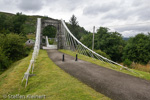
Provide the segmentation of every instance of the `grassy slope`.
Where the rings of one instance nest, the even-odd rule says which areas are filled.
[[[135,72],[140,73],[138,74],[125,70],[120,70],[120,69],[119,65],[118,68],[115,68],[111,67],[111,65],[107,63],[103,63],[102,61],[91,58],[88,57],[83,55],[79,54],[79,59],[83,59],[82,60],[90,62],[98,65],[112,69],[117,71],[125,73],[131,75],[142,78],[148,80],[150,80],[150,73],[136,70],[132,69],[130,70],[133,70]],[[73,52],[68,50],[59,50],[59,51],[70,55],[75,57],[76,53],[77,52]]]
[[[35,34],[30,34],[26,35],[28,39],[36,40],[35,39]]]
[[[29,94],[38,95],[46,95],[46,99],[49,100],[110,100],[110,99],[92,89],[86,85],[82,83],[73,77],[66,73],[58,67],[49,59],[47,54],[46,51],[42,50],[41,49],[37,60],[35,65],[34,74],[37,76],[33,76],[29,78],[29,82],[27,88],[24,88],[25,83],[24,81],[22,85],[21,82],[21,81],[26,70],[28,66],[29,62],[31,58],[31,54],[27,57],[15,63],[7,70],[2,74],[0,76],[0,98],[2,98],[2,95],[5,94],[16,94],[25,95]]]

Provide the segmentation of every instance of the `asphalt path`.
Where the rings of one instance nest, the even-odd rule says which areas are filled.
[[[63,63],[62,58],[62,53],[56,50],[47,50],[48,55],[51,60],[58,66],[66,72],[75,77],[82,82],[86,84],[97,91],[109,97],[114,100],[150,100],[150,81],[149,81],[142,79],[129,75],[119,72],[109,69],[93,64],[92,63],[81,60],[75,61],[75,57],[65,54],[65,60]]]

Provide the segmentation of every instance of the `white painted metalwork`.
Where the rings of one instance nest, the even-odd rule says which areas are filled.
[[[25,88],[27,86],[30,73],[34,74],[33,73],[34,68],[34,64],[38,55],[40,48],[40,41],[41,27],[41,18],[38,18],[37,20],[37,24],[36,37],[34,48],[34,50],[32,54],[32,58],[31,58],[29,66],[27,70],[24,75],[22,82],[24,81],[25,78],[26,80]]]
[[[57,45],[53,45],[55,44],[51,45],[49,43],[47,35],[46,38],[46,47],[43,46],[43,49],[57,49]]]
[[[113,67],[118,68],[116,67],[119,66],[120,66],[120,67],[133,72],[133,71],[124,66],[117,63],[111,60],[107,59],[107,58],[102,56],[90,49],[79,41],[70,31],[66,25],[64,21],[65,20],[61,20],[62,24],[62,28],[64,28],[63,31],[64,29],[63,33],[64,32],[66,43],[65,44],[71,48],[69,49],[75,51],[75,49],[78,53],[88,56],[93,57],[94,55],[94,58],[98,59],[105,63],[106,62],[107,62]],[[117,65],[118,66],[114,66],[116,65]]]
[[[120,67],[130,71],[133,72],[133,71],[124,66],[121,65],[117,63],[102,56],[90,49],[79,41],[70,31],[63,20],[61,20],[61,23],[62,33],[60,33],[64,35],[64,49],[67,49],[78,52],[79,53],[85,55],[89,57],[93,57],[94,60],[94,58],[98,59],[104,63],[106,63],[106,62],[112,66],[113,67],[118,68],[116,67],[119,66],[121,66]],[[37,21],[36,39],[34,47],[34,50],[32,54],[32,60],[31,58],[29,66],[28,68],[24,75],[22,82],[23,82],[25,78],[26,79],[26,83],[25,87],[26,87],[28,83],[28,79],[31,72],[33,75],[34,64],[38,55],[40,47],[40,42],[41,26],[41,18],[38,18]],[[45,49],[57,49],[57,45],[50,45],[48,39],[47,35],[46,37],[46,45]],[[116,65],[117,65],[118,66],[114,66]],[[57,39],[56,40],[57,42]]]

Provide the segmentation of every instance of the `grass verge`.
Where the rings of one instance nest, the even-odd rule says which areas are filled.
[[[78,58],[82,60],[90,62],[100,66],[108,68],[114,70],[128,74],[134,76],[148,80],[150,80],[150,73],[146,72],[133,69],[129,69],[132,71],[137,72],[135,73],[134,73],[124,69],[120,70],[121,67],[119,66],[116,67],[118,68],[111,67],[113,66],[108,63],[103,63],[102,61],[95,59],[94,59],[90,57],[84,56],[86,55],[78,54],[79,55]],[[67,54],[75,57],[76,56],[76,52],[75,52],[68,50],[59,50],[59,51]],[[140,74],[135,74],[138,73]]]
[[[54,64],[49,58],[46,51],[42,50],[40,50],[40,52],[36,62],[34,72],[35,76],[29,77],[28,87],[24,88],[25,84],[25,82],[21,83],[21,81],[24,75],[25,70],[26,71],[29,64],[29,62],[31,58],[31,54],[27,57],[13,64],[10,68],[0,75],[0,100],[3,98],[3,95],[7,95],[8,96],[9,94],[14,95],[18,94],[27,96],[28,95],[46,95],[46,99],[43,100],[109,100],[111,99],[97,92],[91,88],[79,81],[75,78],[66,73]],[[3,99],[6,100],[8,99]]]

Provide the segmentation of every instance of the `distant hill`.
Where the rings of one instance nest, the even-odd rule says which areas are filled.
[[[124,37],[123,36],[123,40],[127,41],[131,38]]]
[[[24,25],[23,26],[23,32],[27,34],[31,33],[35,33],[36,31],[36,26],[37,18],[48,19],[53,19],[55,18],[51,18],[47,16],[33,15],[25,15],[27,16],[27,20],[26,20]],[[83,35],[88,33],[88,31],[86,31],[83,27],[79,26],[78,26],[76,30],[76,34],[77,33],[81,35],[80,37],[84,36]],[[11,13],[5,12],[0,12],[0,14],[3,14],[7,16],[11,16],[9,17],[16,15]],[[71,24],[70,24],[66,22],[67,26],[70,26],[68,28],[73,32],[71,29]]]
[[[30,33],[35,33],[36,31],[36,26],[37,18],[48,19],[54,19],[47,16],[33,15],[26,15],[27,17],[27,19],[24,25],[23,26],[23,32],[27,34]],[[7,15],[5,16],[13,17],[15,14],[10,13],[6,12],[0,12],[0,14]],[[25,15],[24,13],[23,15]]]
[[[16,15],[11,13],[5,12],[1,12],[0,10],[0,14],[4,14],[8,16],[11,16]]]

